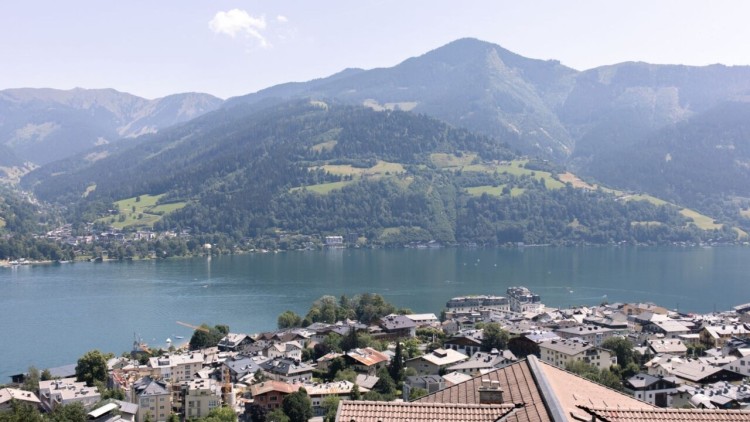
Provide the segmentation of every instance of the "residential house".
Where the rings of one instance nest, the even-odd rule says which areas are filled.
[[[703,327],[699,333],[701,342],[707,347],[711,348],[715,347],[719,348],[723,347],[725,343],[734,337],[739,338],[746,338],[750,337],[750,330],[743,324],[734,323],[734,324],[711,325]]]
[[[251,394],[254,401],[254,405],[266,410],[271,411],[275,409],[280,408],[284,397],[299,390],[302,384],[290,384],[285,382],[273,380],[269,380],[251,386],[250,389]]]
[[[678,339],[681,335],[690,334],[690,328],[681,321],[670,319],[660,321],[656,321],[643,327],[643,330],[657,334],[661,334],[664,338],[671,339]]]
[[[220,351],[228,351],[237,352],[242,350],[246,346],[254,342],[253,338],[246,334],[234,333],[229,333],[220,340],[217,346]]]
[[[483,330],[468,330],[466,331],[462,331],[453,336],[445,341],[444,340],[443,348],[454,350],[464,354],[470,356],[480,351],[483,335]]]
[[[675,356],[686,356],[687,352],[687,348],[681,340],[677,339],[654,339],[647,341],[649,355],[668,354]]]
[[[750,377],[750,354],[737,359],[724,365],[723,364],[723,368],[740,374],[745,377]]]
[[[574,327],[558,329],[553,332],[563,339],[567,339],[578,338],[595,346],[600,346],[605,340],[614,336],[617,332],[614,330],[594,325],[583,325]]]
[[[499,351],[493,348],[491,352],[477,352],[468,359],[464,361],[448,367],[446,371],[457,372],[473,376],[505,366],[517,360],[514,354],[508,350]]]
[[[404,367],[415,369],[419,375],[438,375],[447,368],[468,359],[468,355],[449,349],[441,349],[433,350],[435,351],[404,361]]]
[[[592,365],[600,369],[606,369],[616,363],[616,357],[608,350],[597,347],[589,343],[574,339],[568,340],[544,342],[539,344],[540,349],[541,361],[563,368],[569,363],[576,361],[582,361]]]
[[[36,408],[41,407],[41,401],[35,393],[13,388],[0,388],[0,411],[11,409],[11,403],[14,399],[19,402],[28,404]]]
[[[158,379],[162,379],[168,382],[177,384],[192,379],[194,374],[198,372],[203,367],[204,361],[204,354],[199,352],[192,352],[183,354],[169,354],[158,357],[149,358],[148,365],[152,370],[152,376]]]
[[[696,385],[712,383],[720,381],[738,381],[744,377],[740,374],[720,366],[714,366],[708,365],[698,360],[687,359],[683,359],[666,355],[662,355],[653,359],[646,364],[649,374],[663,377],[670,376],[674,376],[686,383]]]
[[[402,397],[404,401],[409,401],[411,391],[417,388],[421,388],[429,393],[433,393],[445,388],[446,384],[445,380],[440,375],[425,375],[421,376],[407,376],[403,384]]]
[[[87,387],[85,382],[77,382],[76,379],[72,378],[56,379],[44,381],[39,381],[39,397],[42,407],[46,411],[51,412],[58,406],[79,402],[86,407],[92,406],[101,399],[101,395],[96,387]]]
[[[423,314],[413,314],[403,315],[415,323],[417,327],[434,326],[439,324],[439,320],[434,313],[427,313]]]
[[[644,312],[648,312],[656,314],[667,315],[668,311],[666,308],[658,306],[652,303],[629,303],[622,306],[621,311],[629,316],[634,315],[642,314]]]
[[[172,395],[168,383],[161,380],[157,380],[150,377],[145,377],[133,383],[133,400],[139,407],[136,417],[137,422],[144,422],[147,420],[158,422],[166,421],[171,414],[172,406]]]
[[[670,407],[671,403],[671,395],[677,391],[677,387],[682,383],[677,377],[658,377],[644,373],[639,373],[625,380],[624,385],[625,391],[631,394],[637,399],[641,400],[659,407]]]
[[[375,375],[379,369],[387,366],[389,362],[389,356],[370,347],[365,348],[360,348],[352,350],[346,353],[345,358],[354,371],[361,373],[365,373],[369,375]]]
[[[270,378],[279,381],[291,383],[300,383],[312,380],[313,367],[305,363],[295,360],[281,358],[277,359],[269,360],[260,364],[263,371]]]
[[[509,302],[509,307],[510,311],[520,313],[530,312],[531,313],[541,313],[544,309],[544,305],[541,301],[540,296],[531,292],[528,288],[521,286],[516,287],[509,287],[507,291]]]
[[[260,364],[269,360],[267,357],[261,356],[252,356],[238,355],[234,357],[226,359],[222,365],[229,370],[231,381],[236,384],[241,379],[251,374],[255,374],[259,370],[261,370]]]
[[[184,383],[182,387],[183,397],[183,413],[187,419],[193,419],[206,417],[212,409],[220,407],[222,403],[222,393],[221,386],[215,379],[196,379]]]
[[[297,341],[288,341],[290,342],[274,343],[268,346],[264,351],[264,355],[271,359],[282,358],[297,360],[302,360],[302,352],[304,347]]]
[[[383,337],[392,338],[410,338],[416,336],[416,325],[414,321],[403,315],[390,314],[380,319],[378,324],[383,332]]]
[[[138,409],[138,405],[137,404],[116,400],[109,400],[102,405],[90,411],[87,415],[88,421],[95,422],[135,422]]]
[[[322,405],[325,398],[335,396],[342,400],[347,400],[351,398],[351,393],[355,384],[346,380],[320,384],[316,383],[311,385],[304,385],[308,395],[311,399],[314,416],[325,416],[325,410]],[[366,389],[359,390],[363,393],[370,391]]]

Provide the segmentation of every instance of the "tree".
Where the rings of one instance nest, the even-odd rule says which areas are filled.
[[[52,380],[53,378],[51,372],[48,370],[50,369],[44,369],[41,373],[41,380],[44,381]]]
[[[89,386],[93,386],[96,381],[106,382],[108,375],[107,358],[98,350],[91,350],[78,359],[75,372],[78,382],[83,381]]]
[[[351,397],[350,395],[351,400],[352,400],[356,401],[361,399],[361,392],[360,392],[358,384],[355,383],[351,391]]]
[[[624,338],[618,337],[610,337],[602,342],[601,347],[614,352],[617,358],[617,362],[620,367],[624,368],[635,361],[634,356],[633,346],[629,341]]]
[[[393,400],[395,397],[397,389],[394,381],[389,374],[387,368],[382,368],[377,371],[377,375],[379,379],[375,385],[374,390],[381,394],[385,399],[387,401]]]
[[[198,422],[237,422],[237,416],[231,408],[227,407],[218,407],[211,410],[207,416],[198,420]]]
[[[281,314],[280,314],[277,320],[277,325],[279,329],[282,329],[296,327],[300,327],[302,323],[301,317],[297,314],[290,310],[288,310]]]
[[[44,422],[45,420],[37,408],[29,404],[13,399],[10,403],[10,411],[0,411],[0,422]]]
[[[502,329],[500,325],[491,321],[485,325],[483,330],[481,346],[481,350],[485,352],[489,352],[493,349],[502,350],[506,348],[508,342],[509,336],[508,332]]]
[[[324,417],[324,422],[335,422],[336,414],[339,404],[340,400],[338,396],[332,395],[323,399],[321,406],[325,410]]]
[[[225,325],[217,325],[212,328],[206,324],[202,324],[199,329],[195,330],[190,340],[189,345],[190,349],[193,350],[201,349],[211,347],[215,347],[223,337],[227,335],[229,331],[229,327]]]
[[[349,351],[355,349],[359,347],[359,340],[355,328],[351,327],[347,335],[342,338],[340,342],[340,346],[343,351]]]
[[[264,420],[267,422],[290,422],[290,418],[285,414],[282,408],[278,408],[267,414]]]
[[[82,403],[78,402],[56,406],[52,413],[49,414],[49,418],[51,422],[83,422],[87,421],[87,412]]]
[[[39,388],[40,374],[39,370],[33,366],[28,367],[28,373],[24,379],[22,389],[32,392],[37,392]]]
[[[312,407],[312,402],[304,388],[300,388],[298,391],[285,396],[282,402],[282,407],[284,414],[288,417],[290,422],[306,422],[313,416]]]
[[[403,378],[403,359],[401,347],[401,343],[397,341],[393,359],[389,363],[388,371],[392,379],[397,383],[401,382]]]
[[[409,396],[409,401],[413,401],[417,399],[427,395],[428,391],[422,388],[417,387],[410,389]]]

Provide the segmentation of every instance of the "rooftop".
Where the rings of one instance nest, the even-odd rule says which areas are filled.
[[[432,422],[437,421],[454,422],[494,422],[518,410],[513,404],[489,405],[484,405],[452,403],[417,403],[366,401],[342,401],[336,415],[336,421],[373,422],[391,421],[396,422]]]

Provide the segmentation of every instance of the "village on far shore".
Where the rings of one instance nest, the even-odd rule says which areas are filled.
[[[426,414],[436,420],[465,420],[467,414],[484,415],[471,420],[498,420],[537,421],[612,420],[613,412],[631,412],[632,420],[655,420],[677,413],[695,420],[750,420],[750,302],[727,311],[704,314],[680,313],[652,303],[604,303],[592,307],[546,308],[540,296],[523,287],[509,287],[505,296],[476,295],[451,298],[438,314],[398,310],[374,293],[339,299],[327,295],[315,302],[304,319],[290,310],[279,316],[279,329],[255,334],[232,332],[226,326],[197,326],[189,344],[164,350],[150,349],[136,337],[132,351],[118,357],[93,351],[70,365],[15,375],[0,391],[0,412],[10,412],[22,402],[46,414],[76,402],[83,406],[90,421],[197,421],[215,414],[217,409],[228,409],[241,421],[282,420],[289,396],[307,396],[307,419],[321,421],[407,421]],[[91,356],[106,356],[106,368],[96,383],[82,375],[82,366],[91,364]]]

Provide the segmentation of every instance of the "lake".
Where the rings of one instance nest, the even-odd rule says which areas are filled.
[[[191,337],[192,330],[177,324],[176,320],[194,324],[228,324],[233,332],[255,332],[275,329],[277,315],[288,309],[304,315],[312,301],[321,296],[375,292],[401,307],[408,307],[417,312],[439,312],[450,297],[471,294],[504,294],[508,286],[523,285],[540,294],[547,306],[591,305],[603,302],[647,301],[689,312],[721,311],[750,300],[750,248],[734,246],[709,248],[651,247],[589,247],[567,248],[530,247],[515,249],[342,250],[254,254],[177,260],[62,264],[0,269],[0,320],[3,324],[0,352],[0,383],[9,381],[7,377],[26,370],[32,364],[42,369],[71,363],[92,348],[119,354],[130,349],[136,332],[151,346],[164,346],[166,338]]]

